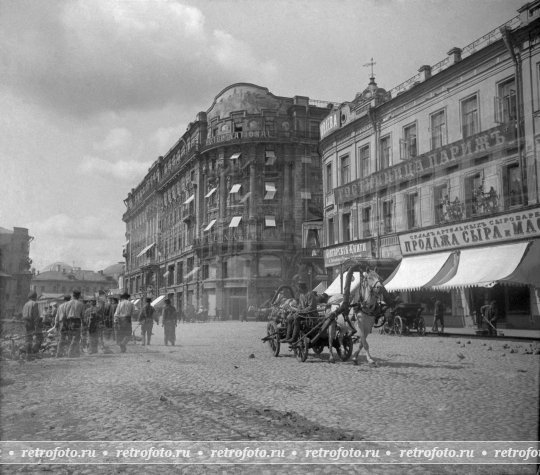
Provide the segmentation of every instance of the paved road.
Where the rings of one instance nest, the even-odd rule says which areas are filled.
[[[265,334],[265,323],[218,322],[179,325],[177,347],[163,346],[162,327],[155,327],[152,346],[128,345],[128,353],[122,355],[114,345],[113,353],[85,356],[79,359],[44,359],[26,363],[2,361],[1,439],[6,440],[538,440],[540,356],[525,353],[539,347],[538,343],[443,337],[398,337],[375,334],[370,336],[371,353],[378,363],[377,367],[368,366],[363,356],[358,367],[351,362],[328,364],[326,352],[319,357],[311,355],[305,363],[298,362],[287,350],[276,359],[259,339]],[[348,466],[274,467],[258,468],[259,473],[401,473],[535,473],[535,466],[453,466]],[[182,473],[229,473],[229,467],[191,466]],[[110,468],[111,473],[144,473],[144,468],[122,466]],[[94,473],[95,467],[79,467],[77,473]],[[237,467],[236,473],[253,473],[253,467]],[[168,473],[170,467],[154,467],[153,472]],[[55,473],[73,473],[64,467],[55,467]]]

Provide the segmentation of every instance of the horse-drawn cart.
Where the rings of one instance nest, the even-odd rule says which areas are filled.
[[[381,333],[388,334],[394,334],[399,335],[406,334],[410,334],[413,329],[417,334],[421,336],[425,335],[426,329],[424,318],[422,316],[423,309],[420,304],[410,303],[400,303],[395,306],[389,314],[384,324],[381,329]]]

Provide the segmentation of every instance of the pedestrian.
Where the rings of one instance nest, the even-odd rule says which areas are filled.
[[[104,335],[105,339],[110,340],[113,338],[114,330],[114,316],[116,309],[118,305],[118,300],[114,297],[109,298],[109,302],[106,306],[104,314]]]
[[[28,294],[28,300],[23,307],[22,314],[23,321],[25,325],[25,346],[27,359],[30,359],[32,354],[37,354],[41,346],[43,340],[42,327],[42,321],[40,317],[38,305],[36,301],[37,299],[37,293],[33,291]]]
[[[97,305],[96,299],[90,299],[90,306],[86,309],[85,314],[85,325],[87,329],[88,335],[88,353],[93,354],[98,352],[99,336],[100,325],[101,325],[103,318],[103,314],[101,310]]]
[[[432,329],[432,332],[440,334],[444,333],[444,306],[441,299],[437,299],[433,298],[432,301],[435,301],[434,308],[434,317]],[[438,324],[440,321],[440,331],[438,325]]]
[[[120,301],[116,309],[114,316],[117,327],[117,343],[120,347],[122,353],[126,352],[127,348],[127,344],[131,338],[132,332],[132,319],[134,312],[134,305],[129,300],[130,295],[125,291],[120,297]]]
[[[153,327],[154,321],[157,323],[155,311],[154,307],[151,304],[152,298],[145,298],[145,304],[140,312],[139,318],[139,322],[141,327],[142,341],[143,346],[146,345],[150,345]]]
[[[68,333],[67,312],[66,314],[67,307],[67,303],[70,301],[71,297],[70,295],[64,295],[64,301],[58,306],[55,319],[54,324],[50,331],[56,331],[58,335],[57,340],[57,345],[56,358],[61,357],[65,355],[65,348],[68,343]]]
[[[66,311],[68,326],[68,336],[69,344],[68,357],[79,357],[81,352],[80,343],[81,345],[81,333],[85,307],[83,303],[80,299],[81,293],[79,289],[74,289],[72,293],[72,298],[66,305]]]
[[[165,306],[163,312],[162,325],[164,329],[164,342],[166,347],[169,341],[173,347],[175,345],[176,335],[176,327],[178,322],[178,318],[177,313],[175,307],[171,303],[170,299],[164,299]]]
[[[497,336],[497,332],[496,323],[498,319],[499,315],[497,304],[495,300],[493,300],[488,304],[481,308],[482,317],[487,323],[488,336]]]

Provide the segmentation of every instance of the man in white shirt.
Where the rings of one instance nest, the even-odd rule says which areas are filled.
[[[131,320],[136,308],[129,300],[130,295],[125,291],[120,297],[120,301],[116,309],[114,316],[117,327],[117,342],[120,347],[122,353],[127,351],[127,347],[126,346],[132,335],[132,329]]]

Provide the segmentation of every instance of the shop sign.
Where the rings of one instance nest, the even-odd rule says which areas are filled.
[[[324,259],[325,267],[330,267],[338,265],[350,258],[354,258],[371,257],[371,241],[366,241],[364,242],[352,243],[324,250]]]
[[[208,137],[206,140],[206,145],[211,145],[217,143],[230,141],[235,140],[247,139],[254,138],[268,138],[272,136],[268,131],[258,130],[249,130],[251,131],[229,133],[225,134],[221,134],[214,137]]]
[[[336,111],[327,116],[320,124],[320,135],[321,139],[327,135],[332,131],[340,126],[339,111]]]
[[[351,201],[389,185],[393,185],[410,180],[431,172],[438,168],[455,164],[464,159],[483,153],[488,154],[515,139],[515,130],[511,127],[502,126],[490,129],[467,139],[453,143],[399,164],[385,169],[373,174],[366,178],[357,180],[334,190],[335,200],[339,204]]]
[[[497,216],[493,216],[480,220],[400,235],[399,240],[402,255],[408,255],[440,251],[480,245],[492,244],[519,239],[540,237],[540,208]]]

